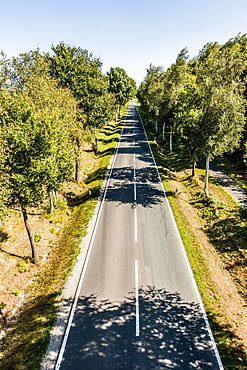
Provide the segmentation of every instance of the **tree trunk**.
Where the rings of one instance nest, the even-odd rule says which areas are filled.
[[[116,116],[115,118],[116,121],[117,123],[118,119],[119,115],[120,117],[120,104],[117,104],[116,107],[116,112],[115,110],[116,114],[115,112]]]
[[[164,142],[165,136],[165,119],[164,121],[162,131],[162,136]]]
[[[54,200],[53,191],[50,191],[49,194],[50,209],[49,213],[51,214],[49,215],[52,215],[54,211]]]
[[[158,122],[155,122],[155,126],[156,136],[158,133]]]
[[[172,126],[170,129],[170,153],[172,150],[172,133],[173,135],[172,130]]]
[[[98,144],[97,131],[95,126],[94,131],[94,138],[95,142],[94,147],[94,151],[95,155],[98,155]]]
[[[76,154],[75,170],[75,180],[78,184],[80,181],[80,149],[81,145],[80,147],[80,141],[78,137],[76,140],[76,152],[77,156]]]
[[[195,177],[196,163],[196,161],[193,157],[192,162],[192,177]]]
[[[208,187],[209,171],[209,161],[210,161],[209,157],[206,157],[206,171],[205,176],[204,191],[206,197],[209,198]]]
[[[52,190],[49,192],[50,212],[49,210],[50,215],[52,215],[54,211],[54,207],[56,206],[58,197],[58,191]]]
[[[56,190],[57,191],[53,190],[52,193],[53,191],[53,196],[54,206],[56,206],[58,198],[58,191]]]
[[[26,209],[27,208],[21,207],[24,220],[24,223],[26,228],[30,243],[32,251],[32,257],[34,261],[34,262],[37,266],[39,263],[39,259],[37,250],[35,244],[33,234],[31,228],[29,224],[28,217]]]
[[[79,158],[76,158],[75,169],[75,180],[78,184],[80,181],[80,174],[79,176],[80,168],[80,162]]]

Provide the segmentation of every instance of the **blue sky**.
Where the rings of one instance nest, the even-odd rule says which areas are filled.
[[[217,41],[222,44],[239,32],[243,34],[247,33],[247,0],[141,0],[10,0],[1,0],[0,44],[0,48],[8,57],[16,56],[20,53],[35,49],[39,47],[42,52],[50,51],[51,44],[55,45],[62,41],[70,45],[79,46],[90,51],[103,62],[103,72],[109,71],[111,67],[120,67],[125,69],[128,75],[140,83],[146,74],[146,70],[151,62],[155,66],[161,65],[166,69],[174,62],[181,49],[187,47],[191,57],[198,54],[199,50],[209,41]]]

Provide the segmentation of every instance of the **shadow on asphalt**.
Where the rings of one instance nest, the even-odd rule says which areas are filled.
[[[212,364],[212,349],[209,345],[208,335],[200,308],[198,304],[182,302],[178,293],[171,293],[163,290],[151,287],[139,290],[140,320],[140,336],[136,336],[135,295],[131,292],[124,302],[98,301],[96,296],[83,297],[79,299],[73,325],[70,332],[70,339],[67,344],[65,355],[67,360],[62,364],[61,369],[144,369],[210,369],[214,370],[218,368],[216,362]]]
[[[144,207],[151,207],[162,202],[163,202],[165,195],[160,185],[159,187],[160,182],[156,168],[152,167],[145,167],[136,170],[135,177],[133,167],[126,167],[124,168],[115,168],[112,172],[111,179],[113,180],[107,189],[105,200],[112,202],[117,202],[119,206],[120,204],[141,205]],[[136,201],[134,201],[134,182],[136,182],[137,195],[136,196]]]

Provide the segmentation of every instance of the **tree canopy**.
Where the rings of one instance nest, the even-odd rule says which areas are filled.
[[[113,66],[108,74],[109,80],[109,87],[108,89],[110,93],[114,96],[116,104],[116,111],[118,115],[120,107],[127,103],[130,99],[130,98],[134,96],[136,92],[136,84],[134,80],[129,77],[128,76],[124,69],[123,69],[119,67],[113,68]]]
[[[161,122],[165,119],[169,120],[169,125],[174,127],[178,138],[184,145],[192,161],[194,174],[195,163],[200,155],[205,156],[208,160],[238,147],[243,139],[246,119],[246,75],[247,67],[246,60],[247,40],[246,35],[239,35],[233,39],[231,39],[225,44],[220,46],[217,42],[206,44],[196,58],[188,61],[188,54],[187,49],[183,49],[179,54],[175,63],[166,71],[159,74],[157,79],[157,71],[161,70],[161,67],[156,68],[156,78],[153,68],[148,70],[145,78],[138,91],[138,97],[142,105],[144,112],[148,112],[154,119]],[[205,192],[208,196],[207,189],[207,173],[205,183]]]

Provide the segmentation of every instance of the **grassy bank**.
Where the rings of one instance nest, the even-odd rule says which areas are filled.
[[[66,281],[76,261],[80,248],[81,238],[85,236],[87,227],[94,211],[105,174],[123,124],[124,116],[124,111],[121,120],[117,123],[110,123],[100,131],[98,139],[100,153],[94,162],[94,166],[81,185],[81,190],[79,195],[72,192],[68,192],[64,194],[64,198],[60,205],[56,210],[50,221],[52,223],[56,217],[63,218],[66,214],[70,214],[60,234],[58,241],[53,247],[50,252],[47,261],[43,263],[34,282],[29,288],[30,293],[28,298],[21,310],[20,314],[11,331],[2,340],[1,346],[2,348],[0,360],[1,364],[0,366],[1,370],[38,370],[49,342],[50,332],[54,325],[60,296]],[[91,190],[91,195],[88,191],[89,186]]]
[[[169,138],[167,133],[164,141],[154,131],[153,126],[146,126],[152,149],[166,190],[167,196],[171,205],[196,281],[216,340],[225,369],[234,370],[247,368],[246,348],[244,349],[243,343],[235,333],[233,329],[234,323],[228,318],[224,318],[222,312],[221,293],[217,292],[217,287],[212,279],[209,263],[205,257],[202,244],[198,239],[191,226],[194,213],[200,217],[200,228],[218,253],[234,280],[239,293],[246,301],[246,268],[247,260],[246,249],[247,245],[246,230],[246,213],[236,205],[211,178],[210,182],[211,196],[209,200],[205,199],[203,192],[203,184],[204,170],[198,168],[196,178],[191,177],[191,166],[187,156],[180,144],[176,142],[173,143],[173,151],[169,152]],[[186,210],[181,204],[181,191],[189,204]],[[188,213],[191,206],[194,212],[189,218]],[[156,135],[156,142],[152,141]]]

